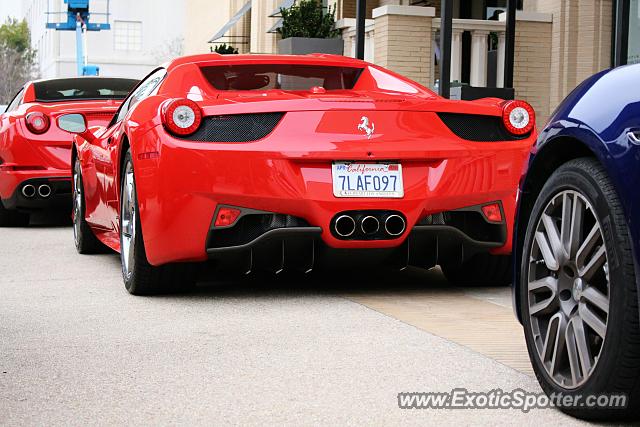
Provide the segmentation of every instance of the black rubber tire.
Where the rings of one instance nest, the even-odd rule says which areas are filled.
[[[147,259],[139,213],[136,190],[134,191],[135,205],[135,217],[136,231],[134,241],[134,267],[129,278],[125,272],[123,256],[121,250],[121,258],[123,279],[126,290],[131,294],[140,296],[189,291],[195,287],[197,276],[197,270],[196,265],[189,263],[177,263],[154,266],[149,263]],[[128,164],[132,162],[130,148],[125,155],[122,171],[126,170]],[[121,194],[124,194],[124,174],[123,172],[120,186]],[[122,248],[123,235],[120,231],[120,243]],[[122,209],[122,196],[119,207]]]
[[[476,255],[461,265],[450,263],[446,263],[441,266],[442,271],[449,282],[457,286],[506,286],[510,284],[512,280],[512,257],[508,255],[494,255],[486,253]]]
[[[569,162],[560,167],[548,180],[537,199],[528,221],[521,266],[520,298],[525,335],[529,355],[538,381],[546,394],[561,393],[568,395],[599,395],[603,393],[625,393],[629,399],[627,409],[598,410],[581,408],[560,408],[567,414],[586,420],[627,420],[640,418],[640,332],[637,287],[629,234],[621,204],[615,189],[603,167],[593,158],[581,158]],[[548,375],[538,356],[534,341],[528,307],[527,274],[532,241],[540,215],[554,195],[568,189],[578,191],[590,202],[604,230],[607,255],[609,259],[610,301],[610,311],[604,345],[595,370],[584,384],[575,389],[567,390],[557,385]]]
[[[30,220],[30,215],[26,213],[6,209],[0,200],[0,227],[28,227]]]
[[[74,241],[76,249],[79,254],[95,254],[105,252],[106,248],[98,239],[85,219],[85,194],[79,158],[74,161],[73,176],[77,174],[79,181],[79,186],[81,187],[82,199],[80,209],[79,226],[74,231],[75,234]],[[73,185],[74,181],[72,176],[72,196],[75,201],[76,191]],[[72,221],[76,220],[74,211],[72,213]]]

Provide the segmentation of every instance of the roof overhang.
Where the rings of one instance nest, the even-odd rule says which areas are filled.
[[[212,43],[225,36],[226,33],[251,9],[252,1],[250,0],[242,6],[242,8],[207,42]]]

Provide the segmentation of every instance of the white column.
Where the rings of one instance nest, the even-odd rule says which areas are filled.
[[[463,30],[454,28],[452,31],[451,61],[451,80],[452,82],[456,81],[461,82],[462,52],[462,36]]]
[[[374,31],[370,27],[365,34],[365,60],[372,63],[374,62],[375,54],[375,46]]]
[[[487,81],[487,67],[488,45],[488,39],[489,31],[483,30],[472,30],[471,58],[470,86],[482,87],[486,87]]]
[[[496,87],[500,88],[504,87],[504,76],[505,54],[506,40],[506,36],[505,32],[499,32],[498,35],[497,61]]]

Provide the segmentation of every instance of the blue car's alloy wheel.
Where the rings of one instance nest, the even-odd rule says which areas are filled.
[[[611,419],[634,418],[640,416],[640,332],[637,287],[630,238],[621,203],[612,183],[603,167],[593,158],[583,158],[567,162],[555,171],[544,185],[529,216],[520,271],[519,293],[527,347],[537,379],[547,394],[585,396],[612,393],[628,396],[626,408],[598,408],[568,406],[560,408],[571,415],[587,419]]]
[[[575,388],[587,381],[596,367],[606,336],[609,307],[609,282],[607,252],[601,226],[590,203],[580,192],[573,190],[564,190],[557,193],[547,204],[538,221],[530,252],[528,282],[529,315],[537,352],[547,373],[559,386],[570,389]]]

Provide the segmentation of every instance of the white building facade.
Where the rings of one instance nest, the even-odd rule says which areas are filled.
[[[142,78],[157,65],[174,57],[182,54],[185,25],[185,12],[188,0],[109,0],[90,0],[91,22],[102,23],[107,21],[106,13],[109,13],[110,31],[88,32],[87,41],[88,63],[99,66],[101,76]],[[32,47],[37,50],[38,73],[41,78],[70,77],[77,75],[76,58],[76,36],[74,31],[58,31],[46,28],[45,23],[66,21],[67,6],[63,0],[17,0],[22,2],[19,19],[26,19],[31,31]]]

